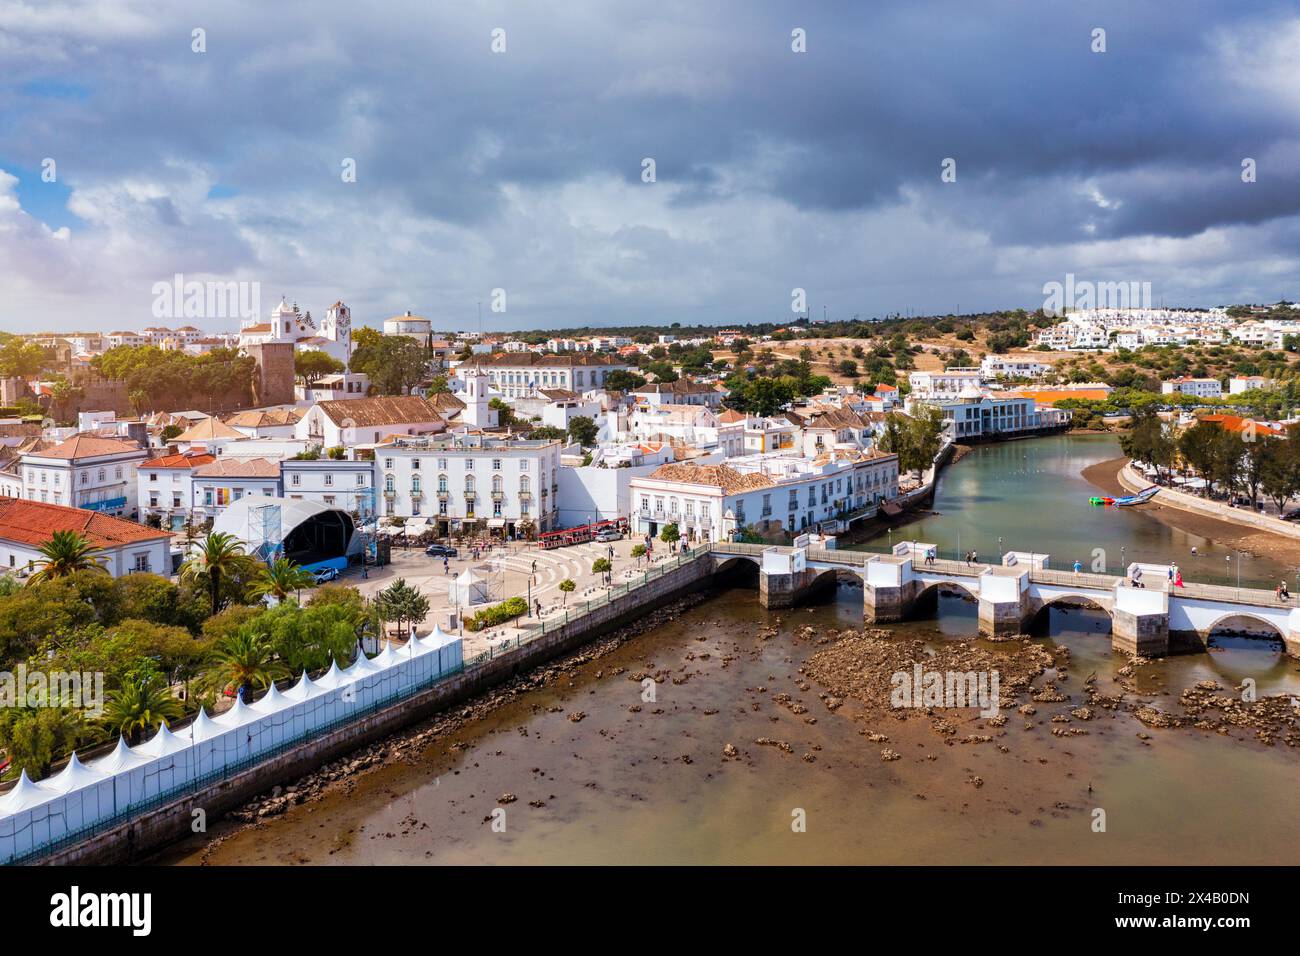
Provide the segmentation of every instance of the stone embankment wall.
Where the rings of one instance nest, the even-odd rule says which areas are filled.
[[[498,656],[446,678],[392,706],[302,744],[245,771],[98,834],[78,844],[55,851],[38,862],[53,864],[96,864],[129,862],[191,834],[195,810],[202,810],[208,822],[280,784],[289,782],[336,758],[470,698],[522,672],[572,650],[639,617],[677,597],[701,589],[713,580],[715,561],[706,552],[655,579]]]
[[[1168,507],[1233,523],[1238,525],[1281,535],[1289,538],[1300,539],[1300,523],[1284,521],[1274,517],[1231,506],[1191,494],[1162,487],[1156,494],[1153,500]],[[1119,483],[1132,494],[1149,487],[1151,482],[1133,468],[1131,462],[1121,469],[1118,475]]]

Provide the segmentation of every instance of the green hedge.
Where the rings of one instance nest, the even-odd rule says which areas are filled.
[[[516,596],[509,599],[493,607],[478,612],[465,621],[465,627],[473,633],[484,628],[501,624],[523,615],[529,610],[525,598]]]

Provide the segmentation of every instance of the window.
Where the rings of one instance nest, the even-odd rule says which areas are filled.
[[[411,466],[412,470],[420,470],[420,458],[411,458]]]
[[[493,515],[498,518],[502,516],[502,503],[498,501],[493,503]]]
[[[333,482],[334,476],[332,473],[326,473],[324,476],[324,485],[328,487],[333,485],[334,481]]]
[[[464,461],[465,471],[472,471],[474,468],[474,458],[465,458]]]
[[[501,476],[495,474],[492,479],[492,492],[495,494],[499,494],[503,492],[503,484]]]
[[[291,485],[295,487],[300,486],[301,482],[301,475],[298,473],[293,473],[291,480]]]
[[[472,494],[475,490],[475,483],[474,476],[470,475],[466,475],[464,486],[466,494]]]
[[[412,483],[411,488],[412,494],[419,494],[421,491],[421,487],[420,476],[412,476]]]
[[[528,494],[530,491],[530,480],[528,476],[524,476],[520,478],[519,485],[520,494]]]
[[[387,474],[385,477],[385,492],[395,492],[395,480],[393,474]]]
[[[393,469],[393,458],[385,458],[385,469]]]
[[[115,469],[115,478],[120,480],[123,476],[123,471],[122,466],[118,465]]]
[[[102,483],[106,480],[107,472],[103,467],[98,470],[98,481]]]
[[[147,552],[143,553],[138,553],[134,555],[134,571],[139,572],[148,572],[150,568],[149,554]]]
[[[356,477],[356,483],[355,481],[357,487],[364,487],[366,484],[366,477],[365,473],[357,473],[355,477]]]
[[[333,506],[335,502],[335,496],[331,495],[323,495],[323,500],[326,505]]]
[[[492,471],[501,471],[502,463],[501,459],[492,459]]]
[[[446,474],[440,474],[438,477],[438,492],[444,493],[448,491],[448,478]]]
[[[437,461],[437,466],[440,471],[446,471],[448,467],[447,460],[446,458],[438,458]]]
[[[519,461],[519,467],[520,471],[525,471],[529,470],[529,459],[525,458],[521,458]]]
[[[149,480],[152,482],[156,482],[158,477],[157,473],[155,472],[149,474]]]

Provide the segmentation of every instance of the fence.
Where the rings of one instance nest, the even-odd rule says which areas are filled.
[[[232,709],[210,720],[203,711],[190,726],[174,734],[164,726],[150,742],[133,748],[120,741],[115,752],[84,766],[74,757],[62,773],[37,784],[25,779],[0,799],[0,864],[20,864],[34,861],[248,770],[306,743],[408,699],[449,678],[473,670],[561,628],[709,553],[708,545],[654,563],[632,581],[615,586],[601,596],[563,610],[563,620],[543,620],[527,632],[464,661],[461,641],[437,632],[427,639],[414,639],[398,651],[389,646],[375,659],[360,657],[346,672],[334,667],[314,683],[305,674],[295,687],[282,693],[273,686],[263,698],[249,706],[238,700]]]

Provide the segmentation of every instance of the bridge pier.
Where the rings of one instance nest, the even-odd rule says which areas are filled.
[[[915,578],[910,557],[887,555],[871,559],[864,567],[863,608],[865,622],[869,624],[891,623],[902,620],[910,610],[923,583]]]
[[[823,585],[834,587],[835,577],[833,573],[826,574],[806,567],[806,551],[799,549],[786,553],[774,548],[764,550],[759,575],[759,598],[761,606],[767,609],[788,608],[806,599],[819,588],[818,581]]]
[[[1130,656],[1153,658],[1168,656],[1170,650],[1169,597],[1166,583],[1160,582],[1158,586],[1147,588],[1133,588],[1122,582],[1116,585],[1112,618],[1112,649]]]
[[[987,568],[980,576],[978,624],[980,634],[996,636],[1022,633],[1030,615],[1029,600],[1029,572],[1028,568],[995,566]]]

